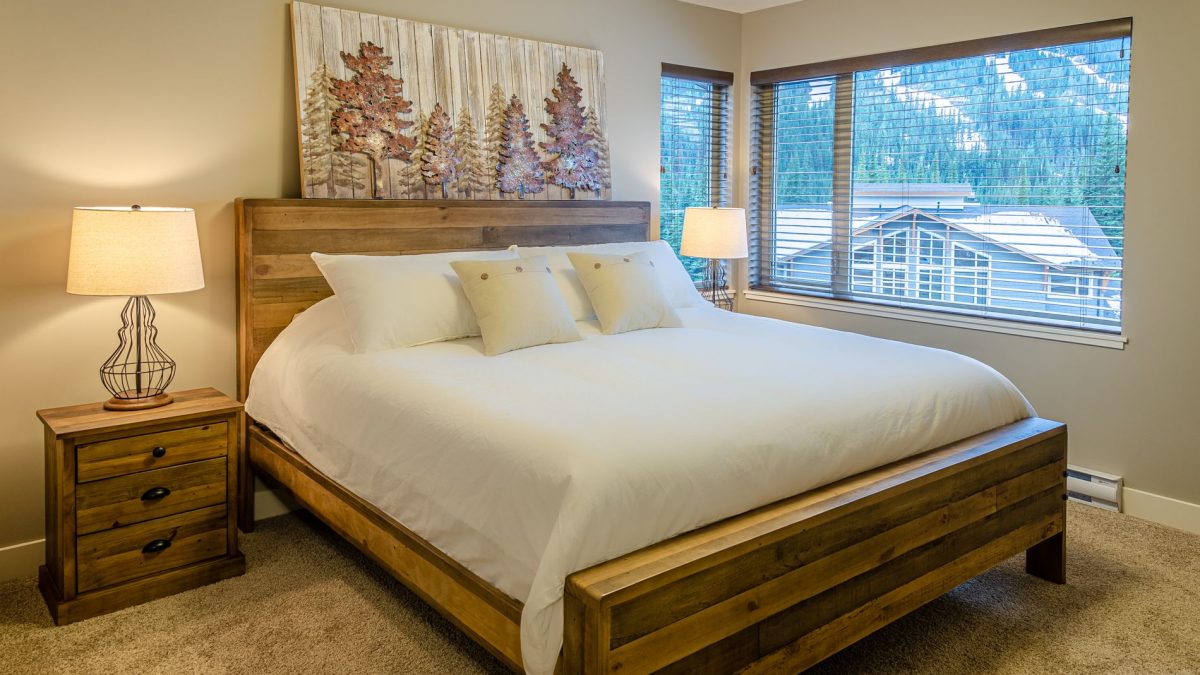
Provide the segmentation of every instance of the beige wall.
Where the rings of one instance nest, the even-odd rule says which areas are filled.
[[[808,0],[743,16],[741,90],[750,71],[1127,16],[1134,17],[1131,69],[1131,122],[1128,147],[1125,331],[1130,341],[1123,351],[759,302],[742,302],[745,311],[954,350],[981,359],[1008,376],[1028,395],[1041,415],[1069,423],[1071,462],[1125,476],[1129,487],[1200,504],[1200,437],[1194,427],[1200,402],[1200,310],[1193,296],[1199,267],[1191,258],[1200,247],[1196,197],[1200,182],[1200,116],[1200,80],[1195,71],[1196,30],[1200,25],[1200,2],[1191,0],[939,0]],[[739,175],[747,176],[743,143]]]
[[[78,204],[158,204],[196,208],[208,287],[201,292],[156,298],[162,346],[180,363],[174,389],[211,385],[232,393],[234,386],[235,317],[232,199],[239,196],[272,197],[299,195],[289,24],[284,0],[124,0],[117,2],[30,0],[3,0],[0,17],[0,92],[0,379],[0,548],[42,537],[43,471],[41,433],[35,409],[105,399],[96,370],[114,347],[122,299],[68,296],[64,289],[71,207]],[[657,201],[659,62],[666,61],[734,71],[738,63],[739,16],[667,0],[506,0],[502,3],[489,0],[328,0],[335,6],[604,50],[606,62],[614,198]]]
[[[189,205],[197,210],[208,285],[202,292],[156,298],[162,344],[180,363],[176,389],[210,385],[232,392],[234,381],[233,197],[299,195],[287,13],[283,0],[123,0],[119,2],[6,0],[0,8],[0,92],[0,411],[0,547],[42,537],[42,449],[34,409],[103,399],[96,370],[114,345],[121,299],[70,297],[63,289],[71,208],[76,203]],[[746,101],[745,75],[752,70],[1122,16],[1135,17],[1129,157],[1126,323],[1130,344],[1120,351],[761,303],[742,303],[749,311],[957,350],[995,365],[1028,393],[1041,414],[1071,424],[1073,462],[1125,475],[1134,488],[1200,503],[1200,447],[1189,427],[1198,401],[1197,308],[1185,296],[1197,267],[1185,258],[1200,245],[1191,197],[1199,183],[1198,82],[1192,71],[1194,30],[1200,23],[1200,4],[1189,0],[1008,0],[1002,13],[983,0],[815,0],[739,16],[666,0],[523,0],[491,1],[329,0],[342,7],[602,49],[606,56],[615,198],[657,201],[658,63],[664,61],[739,71],[739,101]],[[737,105],[737,193],[744,201],[746,169],[744,106]]]

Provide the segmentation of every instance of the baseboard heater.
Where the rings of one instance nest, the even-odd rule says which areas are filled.
[[[1108,510],[1119,512],[1123,510],[1122,498],[1123,488],[1123,478],[1121,477],[1073,465],[1068,465],[1067,478],[1067,493],[1069,499]]]

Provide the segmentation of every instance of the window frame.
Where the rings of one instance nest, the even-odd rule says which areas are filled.
[[[859,249],[845,238],[858,239],[850,224],[852,216],[853,165],[851,160],[852,140],[854,76],[858,72],[1044,47],[1132,37],[1131,17],[863,56],[753,72],[749,74],[757,109],[775,108],[774,85],[807,80],[830,79],[834,93],[832,247],[835,252],[830,268],[831,282],[829,289],[773,287],[768,277],[755,278],[771,267],[761,254],[774,246],[771,229],[763,226],[761,215],[773,213],[774,205],[765,206],[773,197],[762,198],[761,191],[774,195],[771,145],[775,144],[774,120],[757,111],[752,112],[750,161],[751,283],[746,295],[761,300],[768,294],[811,297],[823,308],[863,305],[856,313],[896,316],[908,312],[937,315],[940,319],[926,322],[972,327],[985,323],[991,325],[985,329],[1020,334],[1053,333],[1055,339],[1122,348],[1125,343],[1123,316],[1110,326],[1077,324],[1057,317],[999,311],[1000,317],[985,314],[993,299],[990,284],[995,275],[990,255],[971,249],[973,253],[987,257],[985,299],[970,305],[981,308],[976,312],[965,306],[955,309],[955,272],[950,247],[947,248],[940,300],[912,296],[913,303],[876,305],[870,298],[854,298],[855,270],[853,251]],[[1098,297],[1092,290],[1095,283],[1089,282],[1087,295],[1061,296],[1084,301]],[[909,281],[919,285],[920,272],[910,270]],[[1012,331],[998,330],[997,326],[1012,326]],[[875,281],[878,291],[878,270]]]
[[[689,206],[729,206],[732,198],[731,167],[731,112],[734,73],[663,62],[661,66],[659,88],[660,106],[667,78],[712,85],[712,95],[717,104],[713,108],[713,116],[709,123],[714,132],[710,138],[716,139],[709,147],[709,167],[719,167],[719,172],[710,171],[709,199],[707,204],[685,204],[684,209]],[[662,230],[664,206],[664,181],[670,175],[667,167],[660,163],[658,208],[660,228],[658,237],[662,238]],[[698,288],[706,286],[706,277],[692,279]],[[660,107],[659,126],[661,131],[664,119],[663,111]],[[663,140],[660,136],[659,156],[661,160],[663,149]],[[676,255],[685,260],[673,245]]]

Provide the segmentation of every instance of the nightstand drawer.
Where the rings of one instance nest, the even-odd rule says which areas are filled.
[[[129,526],[83,536],[77,540],[77,575],[78,591],[83,592],[223,555],[228,551],[228,523],[226,507],[222,504]]]
[[[228,423],[221,422],[80,445],[77,449],[77,482],[84,482],[227,455],[228,435]]]
[[[160,469],[156,469],[82,484],[76,490],[76,530],[81,535],[133,524],[165,516],[223,503],[227,497],[227,470],[225,457]]]

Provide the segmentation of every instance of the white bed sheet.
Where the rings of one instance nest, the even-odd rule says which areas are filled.
[[[263,355],[252,378],[246,409],[325,474],[372,503],[507,594],[525,603],[521,624],[522,655],[528,673],[551,673],[561,645],[563,582],[570,573],[720,519],[1035,414],[1025,398],[1005,377],[975,360],[950,352],[706,308],[679,310],[686,327],[603,336],[592,322],[580,322],[584,340],[484,357],[479,338],[355,355],[334,297],[300,314]]]

